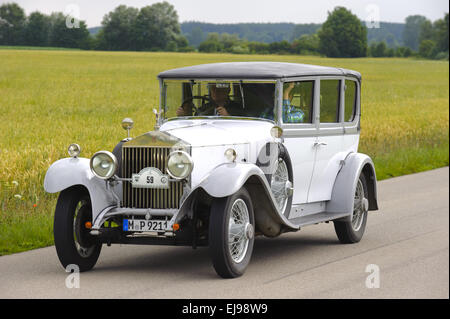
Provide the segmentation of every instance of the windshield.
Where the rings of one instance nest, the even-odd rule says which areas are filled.
[[[191,117],[241,117],[258,118],[274,120],[275,114],[275,82],[228,81],[205,81],[183,80],[172,80],[163,82],[162,99],[162,116],[164,120],[171,119]]]

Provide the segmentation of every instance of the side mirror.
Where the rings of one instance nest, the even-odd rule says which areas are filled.
[[[133,128],[134,124],[133,120],[130,118],[124,118],[122,121],[122,128],[126,130],[127,130],[128,136],[129,139],[130,137],[130,130]]]

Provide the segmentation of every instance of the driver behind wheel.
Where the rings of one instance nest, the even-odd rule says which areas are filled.
[[[202,105],[197,111],[195,115],[202,116],[215,116],[213,115],[225,116],[242,115],[241,105],[229,99],[229,94],[231,89],[229,83],[215,83],[213,84],[209,84],[211,98],[210,102]],[[188,100],[184,104],[178,108],[176,112],[177,116],[192,116],[192,100]]]

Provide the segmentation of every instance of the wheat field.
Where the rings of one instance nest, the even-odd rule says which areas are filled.
[[[136,136],[152,129],[154,122],[152,108],[158,105],[158,87],[157,74],[163,70],[204,63],[240,61],[278,61],[342,67],[359,71],[362,75],[362,125],[360,151],[374,158],[378,180],[449,165],[449,63],[444,61],[387,58],[334,59],[306,56],[246,55],[185,53],[92,52],[88,51],[0,50],[0,117],[2,126],[0,136],[0,255],[46,246],[53,244],[52,221],[57,195],[44,193],[43,186],[45,172],[52,162],[67,156],[67,146],[74,141],[82,146],[82,157],[89,157],[100,149],[112,150],[115,144],[127,134],[119,124],[124,117],[132,117],[135,123],[132,133]]]

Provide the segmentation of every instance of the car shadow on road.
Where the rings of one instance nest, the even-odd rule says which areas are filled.
[[[269,238],[263,237],[256,239],[252,258],[252,262],[256,261],[256,262],[264,260],[271,260],[288,257],[294,255],[297,257],[303,255],[307,255],[317,250],[323,249],[326,246],[332,246],[339,245],[339,241],[334,237],[325,237],[318,235],[310,235],[291,234],[283,236],[283,235],[277,238]]]
[[[100,263],[95,267],[93,272],[115,274],[125,271],[135,273],[150,273],[154,276],[166,276],[187,277],[190,279],[211,279],[218,278],[213,268],[209,255],[208,247],[200,247],[194,250],[189,247],[182,247],[150,246],[152,247],[150,252],[140,249],[112,258],[109,256],[102,261],[102,256],[100,256]],[[336,238],[326,237],[315,235],[286,234],[276,238],[267,238],[260,236],[256,238],[252,258],[250,265],[258,262],[271,263],[292,258],[301,258],[327,246],[334,246],[339,244]],[[127,249],[123,245],[120,249]]]

